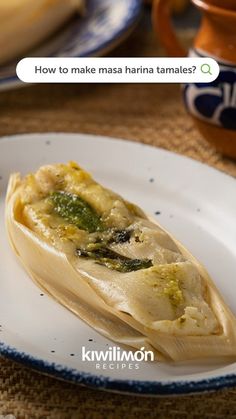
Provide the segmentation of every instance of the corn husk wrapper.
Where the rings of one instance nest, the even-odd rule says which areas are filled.
[[[192,255],[177,241],[168,233],[175,243],[183,256],[191,262],[197,269],[206,287],[207,299],[209,304],[217,319],[219,325],[217,333],[210,335],[183,335],[170,332],[169,324],[166,333],[155,328],[155,323],[150,327],[127,312],[121,310],[104,298],[100,292],[87,281],[86,272],[74,267],[70,258],[47,243],[23,224],[21,219],[22,205],[20,198],[21,178],[19,174],[13,174],[10,179],[7,193],[6,208],[6,223],[11,245],[23,265],[33,280],[58,301],[103,335],[121,344],[136,348],[152,349],[155,353],[155,359],[163,361],[182,361],[214,357],[231,357],[236,358],[236,319],[223,300],[220,294],[206,271]],[[157,224],[154,220],[150,221]]]

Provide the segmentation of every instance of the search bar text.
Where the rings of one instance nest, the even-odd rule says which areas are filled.
[[[219,65],[213,58],[188,58],[24,58],[18,64],[16,69],[19,79],[26,83],[207,83],[212,82],[219,76]]]

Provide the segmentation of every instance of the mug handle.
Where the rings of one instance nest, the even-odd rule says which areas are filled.
[[[154,31],[156,32],[162,44],[166,50],[168,55],[174,57],[183,57],[187,56],[187,52],[185,50],[181,45],[175,33],[173,25],[171,21],[171,0],[153,0],[152,13],[152,19]]]

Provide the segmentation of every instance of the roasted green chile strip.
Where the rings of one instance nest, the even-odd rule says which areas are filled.
[[[64,219],[68,222],[74,225],[79,228],[87,231],[91,233],[98,231],[103,231],[104,227],[100,217],[92,207],[87,202],[77,195],[63,192],[53,192],[49,198],[49,199],[53,206],[53,211]]]
[[[60,192],[55,192],[48,198],[53,205],[53,211],[65,220],[79,228],[88,231],[89,233],[100,232],[102,235],[97,243],[90,243],[85,249],[76,249],[76,255],[96,260],[97,264],[101,264],[111,269],[121,272],[130,272],[148,268],[152,266],[152,261],[147,259],[131,259],[117,253],[108,247],[109,244],[116,243],[124,243],[130,240],[132,232],[125,230],[118,231],[106,230],[100,218],[93,208],[84,200],[80,196],[59,191]]]
[[[76,249],[76,255],[82,257],[93,259],[99,264],[103,265],[110,269],[125,273],[135,271],[142,269],[146,269],[152,266],[152,261],[148,259],[131,259],[119,254],[112,250],[106,247],[99,243],[91,243],[84,249]]]

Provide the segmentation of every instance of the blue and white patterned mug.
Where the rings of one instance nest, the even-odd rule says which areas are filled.
[[[193,83],[185,85],[183,89],[185,104],[188,111],[192,116],[198,128],[205,138],[217,148],[221,152],[231,157],[236,158],[236,29],[236,12],[235,8],[230,8],[230,3],[225,6],[219,6],[219,1],[213,0],[192,0],[193,3],[201,10],[203,14],[200,28],[195,39],[194,46],[190,51],[189,55],[197,57],[211,57],[217,60],[220,66],[220,73],[217,79],[211,83]],[[153,16],[154,26],[159,36],[169,55],[174,56],[183,56],[187,55],[179,43],[173,29],[171,22],[171,0],[155,0],[153,10]]]

